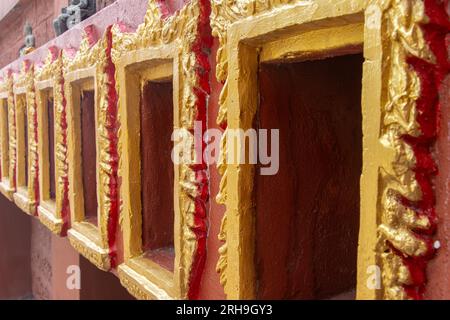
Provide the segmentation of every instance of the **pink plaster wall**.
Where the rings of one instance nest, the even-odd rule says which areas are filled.
[[[3,0],[1,1],[0,2],[0,20],[8,14],[14,7],[19,1],[20,0]]]
[[[51,236],[46,227],[39,222],[39,220],[29,218],[31,221],[31,263],[32,285],[33,297],[38,300],[47,300],[52,298],[52,263],[51,259],[52,255],[51,248],[52,250]]]
[[[11,202],[7,200],[4,196],[0,194],[0,293],[0,299],[15,299],[27,297],[31,295],[31,268],[30,259],[31,227],[29,217],[27,216]]]
[[[53,28],[53,20],[61,13],[61,9],[67,6],[68,0],[20,0],[13,10],[9,11],[4,18],[0,20],[0,49],[0,68],[1,68],[19,58],[18,50],[24,45],[23,27],[27,21],[31,24],[36,41],[36,48],[39,48],[55,38],[55,34]],[[138,15],[129,13],[143,8],[144,0],[122,1],[122,4],[113,8],[108,8],[109,11],[101,14],[102,18],[98,17],[90,22],[99,27],[99,35],[103,32],[107,24],[98,23],[100,21],[111,22],[128,15],[129,21],[125,17],[124,21],[135,27],[135,21],[142,22],[143,18]],[[68,32],[69,34],[63,35],[59,43],[64,44],[77,47],[80,41],[74,40],[79,34],[79,32]],[[97,12],[112,5],[117,0],[97,0]],[[127,6],[123,5],[125,1],[129,4]],[[83,26],[90,23],[83,22]],[[68,42],[68,37],[73,40]],[[64,49],[65,45],[61,45]]]
[[[76,289],[72,289],[67,286],[68,277],[72,275],[70,266],[79,266],[80,262],[80,256],[69,243],[66,238],[62,238],[52,234],[51,236],[52,246],[51,265],[52,263],[52,299],[57,300],[79,300],[80,296],[80,290]],[[79,276],[82,276],[81,272]]]
[[[80,256],[81,284],[80,299],[83,300],[135,300],[122,285],[121,287],[120,281],[114,274],[102,271],[96,267],[82,256]]]
[[[14,56],[11,54],[2,60],[0,52],[0,68],[4,68],[1,73],[5,75],[5,70],[10,69],[16,72],[20,69],[22,61],[26,59],[36,63],[44,61],[48,54],[48,48],[51,46],[56,46],[63,49],[74,48],[78,48],[81,41],[84,28],[89,25],[94,25],[98,37],[102,36],[106,28],[114,23],[121,22],[127,25],[132,29],[134,29],[143,22],[147,6],[147,0],[118,0],[96,14],[85,20],[75,27],[69,30],[57,38],[53,38],[53,36],[41,37],[39,39],[46,39],[46,41],[41,40],[37,41],[37,49],[33,52],[24,57],[16,59],[18,55]],[[2,48],[11,46],[18,51],[23,41],[16,36],[14,39],[10,39],[2,43],[0,38],[0,46]],[[53,0],[31,0],[29,1],[48,2],[51,8]],[[16,24],[14,30],[23,27],[23,24]],[[63,5],[54,3],[55,9]],[[0,28],[6,20],[0,22]],[[59,10],[52,17],[59,15]],[[12,25],[11,21],[5,25],[8,26]],[[17,35],[15,31],[13,33]]]

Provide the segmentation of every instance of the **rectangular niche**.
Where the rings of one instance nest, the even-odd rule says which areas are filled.
[[[174,170],[171,158],[172,144],[171,137],[173,129],[173,90],[172,77],[161,79],[144,81],[141,94],[140,110],[141,138],[141,183],[142,221],[142,247],[145,257],[172,272],[174,267],[174,191]]]
[[[341,55],[338,51],[336,56],[318,60],[265,62],[260,64],[258,78],[260,99],[256,126],[260,129],[279,129],[279,172],[273,176],[262,176],[257,170],[255,174],[256,228],[255,268],[257,285],[256,299],[353,299],[355,294],[360,208],[359,183],[362,167],[362,135],[361,90],[363,55],[359,54]]]
[[[364,25],[364,5],[352,6],[348,0],[338,4],[339,11],[328,10],[329,3],[319,2],[313,15],[304,15],[305,6],[286,6],[266,16],[253,17],[233,23],[229,31],[237,36],[229,37],[224,49],[228,54],[227,90],[224,94],[227,111],[228,129],[279,129],[279,171],[273,175],[261,175],[261,165],[244,164],[228,165],[226,175],[226,252],[220,258],[226,262],[221,275],[226,280],[224,286],[228,299],[354,299],[361,274],[359,269],[358,246],[360,239],[360,194],[364,188],[360,186],[363,158],[363,124],[364,107],[362,103],[363,92],[377,81],[363,77]]]
[[[39,125],[38,129],[39,135],[39,156],[40,195],[40,203],[38,208],[39,216],[46,221],[44,224],[49,225],[50,229],[55,230],[59,232],[62,224],[62,220],[56,217],[56,184],[57,178],[56,161],[56,156],[55,152],[56,148],[55,135],[56,131],[55,126],[55,107],[53,89],[50,85],[38,91],[39,98],[38,101],[38,109]]]
[[[0,138],[1,168],[2,172],[1,173],[0,189],[1,193],[11,200],[13,191],[10,180],[9,176],[10,172],[9,151],[9,121],[8,102],[7,98],[2,97],[0,100]]]
[[[98,195],[98,159],[97,130],[98,126],[97,117],[97,109],[98,105],[95,72],[95,68],[88,68],[78,72],[73,72],[66,75],[68,95],[67,94],[68,130],[69,188],[76,191],[69,191],[69,199],[71,211],[71,227],[68,232],[69,239],[73,247],[101,269],[108,270],[110,266],[106,233],[100,232],[99,224]]]
[[[125,262],[119,266],[119,276],[123,285],[136,296],[143,299],[168,299],[182,296],[180,284],[180,246],[178,242],[180,238],[178,184],[179,169],[172,161],[171,156],[173,145],[171,137],[174,128],[179,127],[179,64],[174,45],[168,45],[160,49],[149,48],[144,54],[125,56],[120,64],[118,80],[124,84],[120,86],[120,96],[121,119],[127,119],[121,122],[122,130],[128,133],[122,142],[124,147],[122,171],[123,175],[121,191],[124,211],[123,230]]]
[[[17,92],[15,96],[16,120],[17,147],[16,172],[17,176],[16,177],[17,189],[14,198],[15,203],[27,214],[31,214],[32,208],[30,208],[29,189],[29,144],[28,115],[26,93],[24,92]]]
[[[75,187],[79,191],[74,199],[74,222],[85,222],[96,227],[98,219],[97,180],[97,174],[96,169],[97,165],[96,138],[96,114],[95,110],[96,106],[95,99],[94,78],[87,79],[78,81],[72,84],[72,125],[70,133],[72,138],[70,143],[73,143],[73,160],[76,161],[73,165],[73,172],[72,179]]]
[[[82,187],[84,204],[83,208],[84,212],[84,221],[92,224],[96,226],[98,225],[98,212],[97,189],[97,175],[96,170],[97,166],[96,141],[96,124],[95,101],[95,93],[92,81],[84,84],[80,89],[79,94],[80,103],[81,141],[81,173],[83,188]]]

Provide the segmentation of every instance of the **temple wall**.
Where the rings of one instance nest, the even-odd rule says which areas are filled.
[[[2,245],[0,252],[0,299],[18,299],[31,297],[32,291],[31,261],[31,237],[32,235],[31,220],[22,213],[13,203],[9,201],[2,195],[0,195],[0,242]]]
[[[53,276],[52,251],[52,237],[45,227],[36,220],[32,220],[31,223],[32,227],[31,236],[31,263],[32,287],[33,297],[38,300],[47,300],[52,299],[53,294],[52,281]]]
[[[48,52],[48,47],[55,46],[62,48],[78,48],[82,38],[82,32],[85,27],[89,25],[94,25],[97,36],[101,36],[108,25],[120,22],[127,26],[130,30],[134,30],[143,22],[147,6],[147,0],[135,0],[131,1],[121,0],[105,0],[100,2],[105,6],[101,13],[96,14],[83,21],[72,29],[65,32],[63,36],[55,38],[53,28],[37,43],[35,51],[27,55],[27,60],[34,61],[38,63],[44,61]],[[23,58],[18,57],[18,50],[23,44],[23,28],[27,15],[26,11],[22,10],[17,10],[18,17],[14,16],[12,12],[0,22],[0,28],[4,22],[6,28],[17,19],[21,19],[21,24],[16,25],[15,28],[10,28],[10,32],[5,34],[13,36],[13,40],[5,41],[3,46],[2,40],[3,36],[0,40],[0,46],[7,48],[8,56],[1,60],[0,65],[3,69],[11,68],[19,70],[22,62]],[[50,1],[54,2],[54,14],[48,23],[58,16],[62,7],[66,6],[65,0],[22,0],[29,6],[34,2],[40,3],[46,1]],[[182,7],[184,2],[183,0],[169,0],[168,5],[171,10],[176,10]],[[29,13],[31,20],[37,20],[36,13]],[[12,43],[14,43],[14,51],[9,49]],[[43,10],[40,5],[38,10]]]
[[[2,31],[2,36],[0,39],[0,45],[2,49],[0,53],[0,65],[3,66],[15,60],[19,57],[19,50],[24,43],[23,27],[27,21],[32,25],[36,41],[36,47],[42,46],[55,36],[53,28],[53,19],[59,15],[60,9],[66,5],[68,1],[60,0],[37,0],[25,1],[21,0],[14,10],[7,14],[5,18],[0,21],[0,28]]]
[[[427,288],[426,297],[430,299],[450,299],[450,291],[447,289],[450,288],[450,229],[450,192],[450,78],[449,75],[446,79],[441,91],[441,100],[443,103],[441,106],[440,134],[437,146],[436,154],[440,167],[440,172],[436,181],[436,191],[437,203],[436,207],[439,217],[439,226],[437,234],[440,244],[440,248],[435,259],[430,264],[427,274],[429,279],[429,283]]]
[[[145,122],[138,133],[129,131],[130,141],[140,141],[140,150],[147,158],[140,160],[141,172],[151,171],[144,179],[134,179],[131,182],[144,185],[140,190],[152,197],[143,197],[141,204],[148,210],[140,219],[144,222],[139,231],[135,230],[136,220],[124,222],[128,207],[117,217],[117,225],[105,223],[96,213],[96,209],[106,202],[101,196],[124,192],[124,162],[131,159],[121,158],[117,188],[109,193],[100,188],[117,182],[99,183],[97,172],[113,172],[113,167],[95,167],[96,160],[106,153],[112,153],[110,145],[100,153],[94,140],[107,136],[111,141],[124,133],[123,130],[99,136],[99,106],[84,119],[82,115],[81,133],[90,133],[82,143],[90,145],[81,152],[90,151],[83,159],[91,170],[84,175],[84,209],[89,208],[81,227],[92,223],[95,237],[85,248],[76,243],[72,234],[71,245],[66,237],[66,230],[54,235],[35,217],[27,216],[14,203],[0,195],[0,298],[69,299],[130,299],[156,297],[133,291],[133,279],[124,276],[124,265],[146,275],[145,268],[153,268],[152,263],[167,264],[167,256],[157,257],[151,251],[169,248],[168,258],[174,260],[175,248],[194,248],[194,254],[181,262],[194,265],[193,271],[180,263],[174,267],[172,260],[166,270],[157,271],[172,281],[173,275],[166,272],[187,268],[185,278],[179,277],[188,290],[194,278],[197,286],[194,293],[185,292],[183,298],[191,296],[199,299],[226,299],[230,294],[254,285],[256,293],[253,297],[264,299],[330,298],[336,294],[348,294],[345,297],[354,297],[357,261],[359,215],[365,217],[372,210],[360,211],[361,154],[373,145],[361,146],[361,131],[375,128],[361,128],[362,118],[372,116],[373,110],[359,109],[362,55],[342,68],[325,66],[316,75],[313,69],[302,69],[301,65],[267,69],[267,65],[258,64],[254,70],[242,73],[246,76],[254,71],[259,92],[257,106],[265,108],[260,114],[258,110],[255,121],[250,123],[255,127],[281,128],[281,170],[276,177],[262,175],[244,182],[247,183],[243,189],[250,195],[247,202],[230,210],[229,202],[240,199],[240,194],[231,186],[236,180],[229,179],[227,206],[218,203],[216,197],[220,192],[223,177],[216,164],[207,165],[205,171],[194,171],[187,189],[196,187],[204,177],[207,186],[204,191],[195,190],[187,197],[192,215],[185,224],[192,223],[191,229],[176,230],[180,233],[173,235],[173,225],[180,217],[168,216],[186,199],[180,196],[181,191],[171,190],[174,179],[173,166],[161,162],[170,157],[170,131],[172,127],[172,116],[177,121],[184,110],[177,113],[164,112],[164,108],[174,103],[168,98],[174,89],[164,86],[159,78],[161,89],[149,94],[140,78],[138,91],[126,92],[132,88],[127,77],[134,77],[142,70],[128,71],[152,50],[143,50],[120,61],[103,73],[92,67],[104,56],[99,55],[69,74],[75,80],[64,79],[66,99],[72,81],[82,82],[87,69],[105,76],[108,93],[96,91],[97,104],[124,92],[118,113],[122,116],[124,102],[139,100],[139,93],[150,101],[157,102],[156,106],[144,105],[142,108],[158,108],[156,123]],[[88,40],[95,40],[91,48],[98,49],[95,42],[109,32],[110,25],[120,22],[123,29],[131,33],[144,21],[148,0],[96,1],[100,7],[106,7],[101,11],[55,39],[52,22],[66,4],[65,0],[20,1],[20,10],[12,11],[0,23],[0,64],[4,81],[11,69],[15,81],[18,79],[24,61],[37,66],[43,63],[53,45],[74,55],[82,43],[84,31]],[[433,192],[436,194],[437,235],[428,235],[437,251],[430,259],[426,270],[425,299],[450,299],[450,77],[447,77],[440,93],[440,127],[436,145],[431,149],[440,173],[433,179]],[[256,220],[249,225],[255,232],[249,246],[255,250],[255,257],[246,253],[238,263],[257,265],[254,283],[239,283],[242,270],[246,265],[231,270],[241,252],[242,244],[228,252],[228,270],[218,273],[217,262],[224,256],[220,249],[225,242],[219,239],[222,219],[227,214],[239,217],[240,211],[255,209]],[[208,72],[208,79],[197,78],[192,82],[206,96],[205,122],[208,129],[225,129],[216,122],[220,112],[221,95],[225,85],[215,77],[218,62],[216,55],[221,44],[216,36],[210,46],[193,45],[194,50],[188,52],[195,58],[207,55],[207,60],[195,65],[195,72],[189,74],[204,75]],[[235,112],[230,121],[246,116],[246,111],[237,110],[238,100],[250,91],[246,86],[250,81],[236,80],[240,65],[236,61],[228,61],[232,67],[230,81],[235,81],[226,95],[235,90],[227,106]],[[23,42],[22,27],[27,20],[33,25],[37,49],[25,57],[16,59]],[[81,290],[66,287],[72,266],[81,271]],[[169,15],[186,5],[184,0],[170,0],[166,2]],[[352,104],[345,112],[328,112],[327,109],[335,104],[328,103],[329,100],[345,106]],[[225,240],[240,241],[247,230],[242,227]],[[341,86],[338,78],[352,71],[345,68],[349,65],[358,69],[347,77],[351,80]],[[256,46],[257,41],[278,39],[273,35],[255,36],[251,43]],[[119,146],[122,157],[134,147],[125,143]],[[206,207],[201,207],[199,194],[207,193]],[[67,228],[74,229],[74,214],[72,211]],[[258,32],[259,29],[242,27],[242,33]],[[227,52],[240,62],[248,57]],[[210,29],[198,38],[207,43]],[[373,222],[373,239],[378,238],[377,224]],[[302,88],[312,85],[308,95],[302,95]],[[288,108],[282,112],[268,109],[275,106]],[[322,291],[320,286],[334,285],[335,289]],[[202,109],[196,104],[196,116],[203,116]],[[201,235],[192,242],[192,239],[206,229],[206,240]],[[179,298],[179,292],[166,290],[173,297]],[[139,110],[139,117],[155,117]],[[130,240],[134,233],[140,235],[139,241]],[[184,87],[176,87],[184,100]],[[75,118],[73,110],[69,110],[69,122]],[[276,44],[270,47],[274,51],[264,54],[277,54]],[[124,127],[126,119],[119,117],[118,123]],[[333,83],[330,88],[321,88],[328,81]],[[72,145],[67,146],[70,152],[78,152]],[[114,101],[106,107],[115,107],[120,103]],[[335,268],[339,264],[341,273],[336,276]],[[373,294],[370,299],[381,298],[381,294]],[[241,97],[234,93],[244,87]],[[69,194],[78,193],[69,185]],[[228,284],[220,284],[224,274]],[[293,103],[305,99],[303,106]],[[300,140],[313,132],[311,139]],[[393,154],[384,150],[386,159]],[[119,199],[121,208],[124,206],[124,198]],[[110,55],[105,64],[115,60]],[[94,105],[94,91],[89,94]],[[166,141],[157,140],[163,133]],[[364,248],[371,253],[379,249]],[[286,56],[279,57],[282,66]],[[121,53],[124,55],[132,51],[130,48]],[[381,79],[381,76],[366,77],[371,79]],[[359,42],[353,48],[363,48]],[[242,287],[230,285],[230,280]],[[112,80],[119,82],[115,89]],[[373,149],[380,153],[380,145]],[[311,124],[311,133],[305,130]],[[289,157],[301,158],[296,162]],[[325,274],[322,279],[316,272]],[[274,20],[274,25],[284,19]],[[210,87],[208,89],[198,87],[202,85]],[[160,148],[163,152],[151,152]],[[381,207],[381,195],[377,206]],[[316,215],[304,215],[305,211]],[[101,237],[108,233],[106,241]],[[202,251],[202,239],[206,248]],[[141,241],[142,248],[136,249]],[[101,53],[107,52],[102,46]],[[120,72],[129,73],[124,77]],[[309,171],[303,172],[310,165]]]
[[[209,227],[207,243],[208,254],[206,259],[205,270],[203,276],[203,283],[206,284],[201,287],[199,295],[200,299],[225,299],[225,295],[224,290],[219,281],[219,275],[216,270],[216,265],[219,258],[218,250],[222,244],[215,235],[219,234],[221,221],[223,217],[225,210],[224,206],[220,205],[215,201],[209,201],[208,219]],[[216,68],[215,60],[218,46],[217,39],[213,43],[209,60],[210,60],[211,70],[210,75],[211,93],[208,106],[208,129],[220,129],[216,122],[218,112],[218,108],[219,95],[223,85],[217,81],[215,76]],[[211,195],[217,194],[219,190],[220,176],[216,165],[214,164],[209,166],[210,190]]]

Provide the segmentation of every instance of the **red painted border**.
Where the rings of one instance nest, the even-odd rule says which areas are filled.
[[[211,69],[208,58],[211,50],[213,39],[211,33],[210,21],[211,5],[209,0],[199,0],[200,14],[197,29],[197,36],[193,44],[192,49],[196,57],[197,66],[196,73],[198,81],[198,87],[193,88],[196,96],[196,104],[197,112],[195,120],[202,122],[202,133],[200,137],[195,137],[195,139],[201,139],[202,155],[206,147],[206,145],[202,138],[207,127],[207,105],[210,92],[209,74]],[[207,223],[207,213],[206,204],[209,199],[209,178],[207,169],[207,165],[202,157],[202,161],[201,165],[191,166],[195,173],[198,191],[198,195],[194,198],[195,203],[194,226],[192,230],[196,236],[197,240],[197,249],[195,253],[189,277],[188,299],[197,299],[199,295],[201,281],[207,255],[206,248],[207,232],[208,228]]]
[[[34,210],[33,215],[38,217],[38,208],[40,201],[39,173],[40,168],[39,167],[39,153],[36,149],[34,160],[34,167],[37,169],[33,178],[34,200],[35,204],[34,205]],[[32,120],[34,127],[34,143],[38,146],[39,139],[38,136],[38,112],[37,101],[36,96],[37,98],[37,93],[35,83],[33,80],[33,92],[35,93],[34,102],[34,115]],[[34,66],[32,62],[28,60],[23,61],[26,65],[26,72],[30,71],[34,73]]]
[[[416,179],[422,191],[422,199],[416,203],[406,199],[402,199],[402,204],[414,211],[420,216],[427,216],[431,223],[430,229],[422,230],[413,230],[416,236],[427,244],[429,250],[421,257],[408,257],[401,255],[403,261],[410,271],[412,284],[403,286],[411,299],[422,299],[426,288],[426,268],[429,260],[433,258],[435,251],[433,247],[433,236],[436,230],[438,220],[435,208],[436,198],[434,188],[434,179],[438,172],[438,168],[433,156],[434,146],[436,141],[439,128],[440,107],[439,90],[444,79],[450,71],[450,64],[448,60],[448,53],[445,41],[450,31],[450,22],[446,10],[449,1],[431,0],[424,0],[425,12],[430,20],[421,26],[426,42],[436,58],[435,65],[417,57],[409,57],[407,61],[410,66],[418,75],[421,81],[421,91],[420,96],[416,102],[416,107],[418,112],[416,120],[421,130],[421,135],[417,137],[406,135],[402,138],[411,146],[414,152],[416,160],[416,165],[414,169]]]
[[[67,152],[68,152],[67,142],[68,138],[67,109],[67,101],[65,95],[65,81],[63,73],[63,69],[61,67],[60,81],[57,85],[61,86],[60,87],[62,98],[62,107],[60,123],[57,124],[61,127],[62,137],[62,143],[65,147],[64,158],[64,164],[65,172],[63,178],[62,176],[63,187],[61,215],[63,222],[61,236],[66,236],[70,223],[70,214],[69,191],[69,186],[68,171],[69,165],[67,160],[68,156]],[[60,58],[62,58],[63,51],[61,50],[59,53]]]
[[[109,184],[110,206],[108,217],[108,222],[107,226],[109,253],[111,268],[115,268],[117,264],[116,232],[118,225],[120,205],[119,179],[118,174],[119,159],[118,148],[118,130],[119,126],[118,115],[118,95],[116,89],[116,82],[115,75],[116,69],[112,59],[111,53],[113,44],[112,26],[109,26],[106,31],[107,43],[106,53],[107,59],[105,70],[108,80],[108,92],[107,97],[108,101],[107,112],[106,128],[109,141],[109,155],[110,157],[109,164],[111,168],[111,172],[109,175]]]

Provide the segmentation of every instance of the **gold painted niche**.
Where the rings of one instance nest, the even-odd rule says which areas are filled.
[[[67,106],[67,148],[69,187],[69,197],[71,226],[68,232],[68,237],[72,246],[81,254],[100,269],[106,271],[111,269],[111,263],[108,231],[110,196],[108,178],[109,156],[107,152],[109,140],[105,131],[107,117],[107,107],[109,82],[105,73],[105,68],[107,61],[107,33],[97,42],[94,27],[89,25],[84,31],[84,35],[79,49],[73,57],[65,51],[63,55],[64,69],[64,88]],[[81,103],[80,98],[82,90],[93,90],[95,95],[94,109],[95,115],[97,201],[97,226],[87,220],[84,205],[81,150]]]
[[[22,69],[14,84],[15,108],[16,140],[17,143],[16,148],[17,152],[16,161],[16,179],[17,189],[13,196],[15,203],[21,210],[30,215],[37,215],[37,207],[39,199],[38,174],[37,125],[36,104],[34,82],[34,66],[28,61],[24,61]]]
[[[360,188],[361,199],[357,275],[357,299],[407,299],[404,286],[409,284],[409,274],[400,257],[394,254],[386,243],[390,242],[402,255],[423,254],[420,250],[414,252],[411,248],[423,248],[423,242],[411,235],[411,227],[427,224],[405,208],[394,196],[399,194],[413,201],[420,198],[420,191],[413,177],[414,155],[401,137],[405,134],[417,135],[418,129],[414,119],[418,85],[417,76],[406,63],[407,55],[432,61],[418,24],[425,21],[423,1],[395,0],[380,1],[346,0],[341,1],[319,0],[311,1],[291,0],[275,1],[233,0],[228,2],[213,0],[211,20],[213,35],[219,38],[216,76],[224,85],[219,101],[219,113],[217,122],[226,128],[222,142],[222,162],[217,165],[222,176],[217,202],[226,206],[219,239],[224,242],[219,251],[220,256],[217,268],[228,299],[253,299],[256,295],[256,281],[254,261],[254,236],[255,206],[252,195],[255,167],[251,165],[226,164],[227,129],[250,129],[258,107],[257,73],[259,61],[276,61],[294,58],[302,60],[317,56],[326,56],[341,47],[362,44],[365,61],[363,67],[362,105],[363,125],[363,165]],[[379,267],[381,286],[368,286],[373,267]]]
[[[175,252],[174,273],[170,272],[144,256],[142,245],[142,220],[140,187],[140,115],[139,101],[142,83],[147,79],[158,79],[172,77],[173,88],[174,128],[193,129],[196,112],[196,104],[197,98],[193,89],[198,86],[199,79],[195,71],[199,66],[193,51],[193,46],[197,36],[200,16],[200,3],[196,0],[191,1],[171,16],[163,16],[156,0],[149,0],[145,21],[134,33],[122,32],[124,26],[116,25],[113,29],[113,60],[116,66],[117,90],[119,94],[119,116],[121,125],[119,142],[120,158],[119,175],[121,179],[121,227],[123,232],[124,254],[124,262],[118,267],[118,274],[122,284],[131,294],[140,299],[185,299],[189,297],[190,277],[198,245],[198,241],[193,231],[195,224],[194,220],[195,200],[199,193],[194,170],[187,164],[174,165],[174,248]],[[190,149],[194,150],[193,141],[187,142]]]
[[[121,128],[128,133],[127,141],[123,141],[128,147],[126,152],[122,153],[123,164],[128,163],[127,170],[122,171],[122,191],[123,197],[130,206],[130,215],[124,215],[123,226],[130,226],[131,230],[124,229],[124,245],[125,263],[119,266],[119,277],[128,290],[139,298],[147,298],[170,299],[181,295],[177,291],[180,275],[176,267],[174,274],[163,267],[143,256],[142,233],[141,198],[140,183],[141,179],[140,162],[140,100],[144,84],[148,81],[173,81],[173,101],[174,115],[176,115],[179,98],[177,94],[179,86],[178,78],[173,76],[178,73],[179,64],[176,52],[176,43],[157,50],[148,49],[137,59],[133,59],[134,63],[129,64],[123,60],[118,63],[122,67],[118,71],[118,79],[121,84],[120,89],[122,119],[128,119],[122,122]],[[177,199],[177,186],[179,182],[179,169],[175,165],[174,186],[174,199]],[[129,284],[134,282],[140,286],[143,293],[137,294]],[[175,219],[174,232],[175,237],[180,234],[179,222]],[[179,251],[179,245],[176,240],[174,244],[175,252]],[[179,216],[179,208],[175,206],[175,217]],[[179,121],[174,118],[174,126],[176,127]],[[176,260],[175,265],[180,264]],[[140,282],[141,278],[146,280]]]
[[[64,189],[65,180],[68,178],[67,161],[64,151],[66,148],[63,143],[61,120],[66,107],[63,105],[65,100],[64,96],[62,72],[62,59],[61,50],[55,47],[50,47],[47,57],[42,65],[36,68],[35,76],[38,119],[39,124],[38,129],[39,173],[39,179],[40,199],[38,209],[39,220],[43,224],[56,235],[65,236],[68,228],[69,218],[67,208],[64,208],[64,199],[67,195]],[[49,173],[49,130],[54,130],[54,152],[55,172]],[[54,118],[54,128],[48,128],[48,107],[47,103],[49,98],[53,98]],[[54,174],[55,184],[55,199],[50,199],[50,174]]]
[[[10,178],[14,176],[12,164],[10,160],[12,150],[10,148],[10,138],[9,131],[13,130],[11,120],[14,114],[14,105],[13,82],[12,75],[8,73],[0,84],[0,138],[0,149],[1,167],[2,173],[0,183],[0,192],[11,201],[13,201],[13,196],[15,189],[14,180]]]

